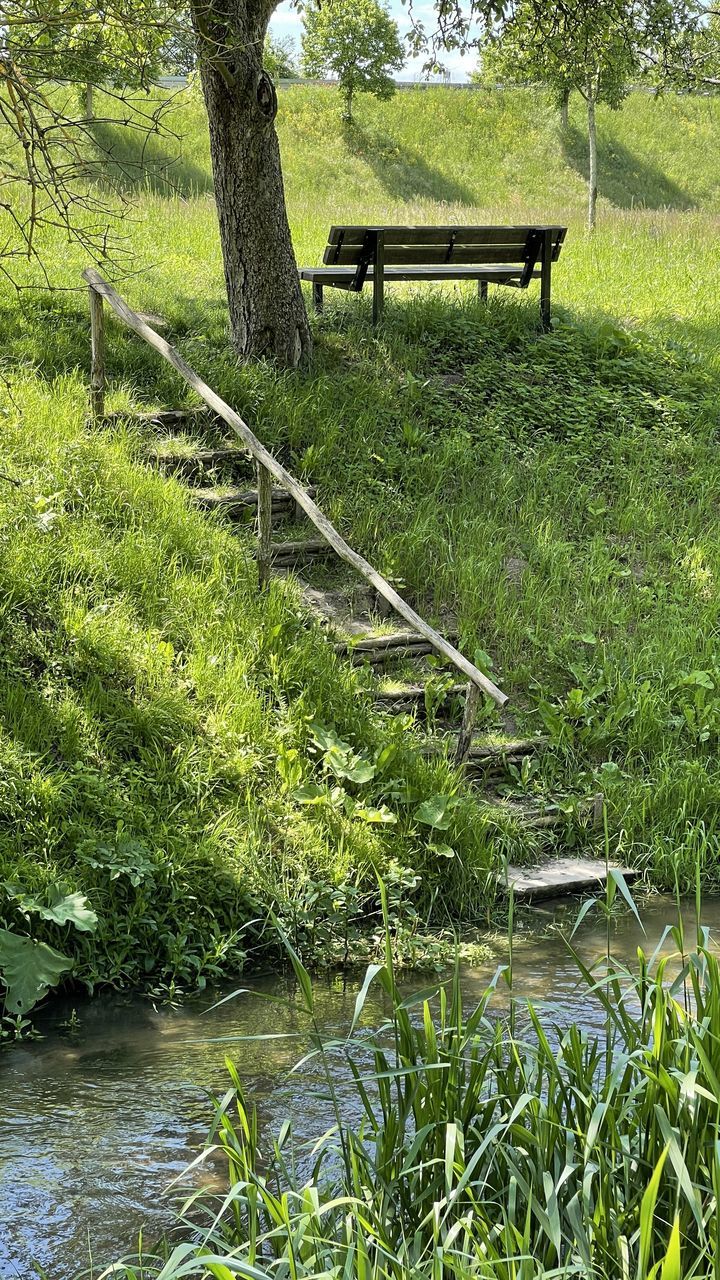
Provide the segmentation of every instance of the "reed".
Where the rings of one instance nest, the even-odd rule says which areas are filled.
[[[701,927],[689,946],[681,920],[671,930],[674,952],[639,956],[634,972],[613,964],[591,973],[576,954],[579,985],[604,1008],[607,1037],[595,1038],[573,1026],[559,1030],[529,1004],[518,1008],[513,1032],[500,973],[473,1010],[463,1007],[459,968],[437,992],[406,998],[397,983],[389,938],[384,963],[368,968],[346,1038],[324,1039],[314,1019],[312,984],[296,955],[291,952],[302,1004],[312,1029],[313,1047],[303,1061],[320,1067],[335,1120],[326,1133],[300,1141],[287,1122],[276,1136],[267,1136],[230,1060],[231,1089],[214,1106],[210,1150],[225,1155],[230,1183],[224,1197],[190,1196],[177,1227],[181,1238],[161,1256],[115,1266],[127,1280],[178,1280],[182,1277],[272,1277],[395,1280],[481,1277],[496,1280],[688,1280],[720,1276],[717,1199],[720,1182],[720,1082],[717,1063],[720,1039],[720,969]],[[373,983],[380,983],[388,1003],[388,1018],[372,1033],[359,1028],[367,995]],[[349,1123],[334,1081],[350,1074],[362,1120]],[[619,885],[602,904],[608,913]]]

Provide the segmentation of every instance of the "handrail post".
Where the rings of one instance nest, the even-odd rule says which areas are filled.
[[[258,540],[257,555],[258,575],[259,585],[261,590],[265,588],[269,580],[271,563],[272,520],[272,503],[273,497],[272,478],[263,464],[258,460],[256,464],[257,490],[258,499],[257,508],[257,532]]]
[[[480,698],[480,689],[474,682],[470,681],[466,688],[463,718],[461,728],[458,736],[455,760],[457,766],[464,764],[470,751]]]
[[[103,296],[90,284],[89,293],[91,331],[91,409],[93,420],[97,421],[104,416],[105,406],[106,375],[105,362],[104,317]]]

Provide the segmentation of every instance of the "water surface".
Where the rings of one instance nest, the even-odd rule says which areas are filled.
[[[55,1006],[41,1018],[44,1039],[7,1049],[0,1058],[0,1278],[27,1280],[33,1259],[45,1269],[49,1280],[73,1280],[93,1262],[96,1275],[108,1261],[133,1248],[142,1227],[146,1244],[157,1238],[172,1219],[172,1203],[162,1191],[201,1149],[209,1115],[207,1091],[224,1091],[227,1081],[223,1059],[230,1053],[258,1106],[264,1123],[277,1124],[292,1111],[299,1127],[310,1134],[319,1133],[324,1105],[313,1081],[287,1074],[307,1044],[307,1019],[298,1008],[291,979],[274,977],[246,983],[253,990],[207,1013],[208,996],[175,1009],[154,1006],[147,1000],[104,997],[74,1003],[80,1019],[80,1030],[70,1038],[60,1029],[72,1006]],[[537,930],[553,921],[551,906],[521,922],[515,956],[515,990],[545,1005],[554,1022],[602,1029],[602,1013],[597,1003],[578,983],[577,973],[560,935]],[[671,900],[655,896],[642,906],[645,935],[629,912],[612,923],[612,956],[633,965],[639,944],[650,954],[677,915]],[[324,1029],[345,1030],[351,1018],[359,981],[334,978],[315,983],[317,1016]],[[590,965],[605,955],[605,925],[587,918],[574,940],[584,961]],[[491,964],[463,972],[463,987],[469,1004],[479,997],[505,953],[500,946]],[[720,901],[707,901],[702,912],[713,943],[720,937]],[[368,1018],[379,1020],[383,1009],[378,991],[368,1001]],[[198,1177],[212,1184],[221,1180],[221,1170],[208,1167]],[[507,995],[499,990],[498,1009]],[[688,929],[695,931],[688,908]]]

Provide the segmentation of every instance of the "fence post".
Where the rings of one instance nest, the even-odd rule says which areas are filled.
[[[106,383],[103,298],[91,285],[89,291],[91,330],[91,408],[93,420],[98,420],[104,416]]]
[[[257,508],[257,528],[258,540],[257,557],[259,585],[262,590],[267,584],[270,575],[272,528],[272,478],[262,463],[258,461],[256,467],[258,501]]]
[[[480,688],[471,680],[466,687],[464,710],[462,724],[458,738],[455,759],[455,764],[459,766],[463,764],[467,758],[471,746],[480,697]]]

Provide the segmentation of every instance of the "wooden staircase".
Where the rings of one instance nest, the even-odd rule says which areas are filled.
[[[83,273],[90,286],[93,350],[92,405],[95,425],[131,421],[147,438],[143,456],[145,463],[181,480],[200,509],[244,532],[256,524],[258,571],[261,588],[269,576],[303,568],[299,585],[309,624],[321,622],[338,656],[369,668],[369,682],[358,696],[371,698],[381,714],[403,718],[423,754],[443,756],[462,770],[491,829],[532,833],[532,847],[536,850],[539,832],[560,838],[568,823],[568,806],[529,796],[522,771],[548,747],[541,737],[519,739],[508,721],[504,732],[483,735],[475,729],[482,691],[502,709],[508,698],[456,648],[452,625],[442,635],[427,623],[371,565],[349,547],[316,505],[314,487],[303,487],[267,452],[240,417],[197,376],[180,355],[136,314],[95,271]],[[122,320],[164,356],[207,403],[207,410],[172,409],[142,414],[104,414],[103,299]],[[365,580],[360,595],[347,570],[342,583],[328,590],[322,563],[337,556]],[[457,683],[450,675],[438,690],[438,665],[463,674],[468,683]],[[404,628],[392,630],[387,620],[393,612],[401,616]],[[240,442],[226,440],[227,425],[240,437]],[[309,518],[315,536],[301,536]],[[281,540],[272,538],[274,529],[293,535]],[[575,880],[567,879],[568,892],[579,876],[574,862]]]

